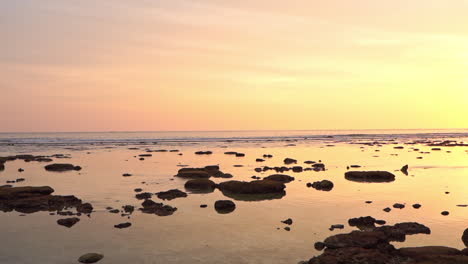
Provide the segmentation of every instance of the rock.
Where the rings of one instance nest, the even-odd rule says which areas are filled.
[[[325,165],[322,163],[314,163],[316,164],[312,164],[312,166],[315,172],[316,171],[325,171]]]
[[[152,157],[152,154],[140,154],[139,157]]]
[[[152,197],[152,193],[146,192],[142,192],[144,193],[139,193],[135,195],[136,199],[141,200],[146,199],[150,199]]]
[[[163,203],[156,203],[150,199],[146,199],[142,204],[142,208],[138,209],[140,210],[144,213],[151,214],[155,214],[159,216],[168,216],[173,214],[177,209],[177,208],[162,204]]]
[[[288,165],[292,164],[296,164],[297,162],[297,160],[291,158],[287,158],[283,160],[284,164]]]
[[[345,177],[347,180],[359,182],[367,182],[371,183],[380,182],[391,182],[395,180],[395,175],[389,172],[383,171],[349,171],[345,173]]]
[[[392,211],[391,210],[391,208],[387,207],[388,208],[384,208],[383,211],[388,212]]]
[[[207,208],[207,205],[206,204],[202,204],[201,206],[200,204],[200,208]]]
[[[212,181],[207,179],[194,179],[187,181],[184,186],[187,190],[199,192],[211,192],[216,188],[216,184]]]
[[[124,211],[124,212],[128,213],[132,214],[130,213],[133,213],[134,209],[134,206],[130,205],[126,205],[122,207]]]
[[[118,209],[110,209],[109,212],[115,214],[121,213],[120,212],[120,210]]]
[[[130,227],[132,224],[128,222],[124,223],[121,223],[113,226],[116,228],[121,229]]]
[[[216,211],[221,214],[225,214],[230,213],[235,210],[236,206],[235,203],[229,200],[219,200],[215,202],[214,206]]]
[[[333,189],[334,185],[333,182],[326,180],[321,180],[323,181],[318,181],[313,183],[307,186],[309,187],[309,186],[317,190],[325,191],[329,191]]]
[[[314,244],[314,248],[319,251],[321,251],[325,248],[325,244],[322,242],[317,242]]]
[[[121,176],[125,177],[129,177],[133,175],[132,174],[126,173],[125,173]]]
[[[245,154],[243,153],[236,153],[235,156],[238,157],[245,157]]]
[[[80,221],[80,219],[76,217],[71,218],[59,219],[57,221],[58,226],[59,225],[60,225],[64,226],[68,228],[70,228],[78,222]]]
[[[210,155],[214,152],[210,151],[198,151],[194,153],[197,155]]]
[[[66,207],[76,207],[82,204],[82,201],[74,196],[61,196],[51,195],[54,191],[51,187],[47,186],[37,187],[12,187],[4,186],[0,188],[0,211],[8,212],[14,210],[23,213],[32,213],[40,211],[60,211]]]
[[[289,232],[291,229],[290,227],[284,227],[284,231],[285,230]]]
[[[448,211],[444,211],[440,213],[444,216],[450,215],[449,214],[449,212]]]
[[[370,216],[365,216],[367,217],[352,218],[348,220],[348,224],[353,227],[357,227],[361,230],[366,230],[375,228],[376,220],[376,219]]]
[[[266,160],[258,158],[257,157],[256,162],[263,162]]]
[[[462,240],[465,246],[468,247],[468,228],[466,229],[465,230],[462,236]]]
[[[159,199],[166,200],[172,200],[178,198],[187,197],[187,193],[181,191],[177,189],[172,189],[170,190],[156,193],[156,194]]]
[[[394,207],[392,208],[401,209],[405,208],[405,205],[400,203],[396,203],[392,206]]]
[[[351,165],[348,167],[353,168],[360,168],[363,166],[357,165]]]
[[[405,175],[408,175],[408,167],[409,169],[408,165],[406,165],[402,167],[401,170]]]
[[[412,207],[416,209],[418,209],[422,206],[419,204],[413,204]]]
[[[136,188],[135,187],[134,192],[141,192],[144,190],[141,188]]]
[[[281,221],[281,222],[288,225],[292,225],[293,224],[293,220],[290,218],[287,219],[283,221]]]
[[[333,231],[335,229],[344,229],[344,225],[340,224],[333,224],[335,225],[330,225],[332,226],[328,229],[331,231]]]
[[[187,178],[209,178],[212,176],[203,168],[181,168],[176,176],[176,177]]]
[[[405,257],[416,258],[418,258],[422,256],[439,255],[459,255],[461,254],[460,250],[452,248],[440,246],[425,246],[423,247],[410,247],[402,248],[398,250],[401,255]]]
[[[95,253],[88,253],[79,257],[78,261],[81,263],[85,263],[87,264],[91,263],[95,263],[99,261],[105,257],[101,254]]]
[[[81,170],[81,167],[70,164],[60,164],[56,163],[54,164],[46,165],[45,168],[48,171],[53,171],[57,172],[70,171],[74,170],[77,171]]]
[[[299,166],[294,166],[293,168],[292,166],[292,171],[298,173],[303,171],[303,167]]]
[[[296,178],[287,175],[279,174],[275,174],[264,178],[264,180],[268,180],[280,182],[284,183],[288,183],[294,180]]]
[[[219,183],[218,188],[222,191],[228,191],[234,193],[254,194],[269,193],[279,193],[283,192],[286,186],[281,182],[271,180],[267,180],[258,180],[249,182],[237,181],[230,181]]]
[[[236,155],[237,153],[238,152],[228,151],[230,152],[226,152],[223,154],[230,155]]]
[[[93,206],[89,203],[83,203],[85,204],[81,204],[77,207],[77,211],[80,213],[86,214],[90,214],[93,210]]]

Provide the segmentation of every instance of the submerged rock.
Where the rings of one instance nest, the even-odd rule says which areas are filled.
[[[78,262],[83,263],[89,264],[91,263],[95,263],[99,261],[105,257],[101,254],[95,253],[88,253],[79,257]]]
[[[82,170],[80,166],[76,166],[72,164],[59,163],[55,163],[55,164],[46,165],[45,168],[48,171],[54,171],[58,172],[69,171],[75,170],[76,171]]]
[[[166,200],[172,200],[178,198],[187,197],[187,193],[184,192],[177,189],[172,189],[170,190],[156,193],[156,194],[159,199]]]
[[[215,202],[214,206],[216,211],[221,214],[225,214],[230,213],[235,210],[236,206],[235,203],[229,200],[219,200]]]
[[[385,171],[349,171],[345,173],[345,177],[347,180],[359,182],[367,182],[371,183],[386,182],[391,182],[395,180],[395,175],[389,172]]]

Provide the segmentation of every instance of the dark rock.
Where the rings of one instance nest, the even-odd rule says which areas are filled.
[[[194,153],[197,155],[210,155],[214,152],[210,151],[198,151]]]
[[[409,169],[408,165],[406,165],[402,167],[401,170],[405,175],[408,175],[408,167]]]
[[[349,171],[345,173],[345,177],[347,180],[359,182],[368,182],[372,183],[377,182],[390,182],[395,180],[395,175],[389,172],[383,171]]]
[[[89,203],[85,203],[83,204],[79,204],[81,205],[77,206],[77,211],[80,213],[86,214],[90,214],[93,210],[93,206]]]
[[[83,263],[89,264],[90,263],[95,263],[99,261],[105,257],[101,254],[95,253],[88,253],[79,257],[78,262]]]
[[[144,190],[141,188],[136,188],[135,187],[134,192],[141,192]]]
[[[466,230],[465,228],[464,234],[463,232],[462,238],[461,238],[465,246],[468,247],[468,227]]]
[[[72,217],[74,218],[69,218],[61,219],[57,220],[57,224],[60,225],[64,226],[68,228],[70,228],[78,222],[80,221],[80,219],[76,217]]]
[[[298,173],[303,171],[303,168],[300,166],[294,166],[293,168],[292,166],[292,171]]]
[[[139,157],[152,157],[152,154],[140,154]]]
[[[266,160],[258,158],[257,157],[256,162],[263,162]]]
[[[159,216],[168,216],[173,214],[177,209],[177,208],[162,204],[163,203],[156,203],[150,199],[146,199],[142,204],[143,208],[139,209],[144,213],[151,214],[155,214]]]
[[[133,175],[132,174],[126,173],[121,176],[125,177],[129,177]]]
[[[198,192],[211,192],[215,189],[216,185],[213,181],[206,179],[194,179],[187,181],[184,186],[187,190]]]
[[[219,200],[215,202],[214,206],[216,211],[221,214],[225,214],[230,213],[235,210],[236,206],[235,203],[229,200]]]
[[[288,227],[284,227],[284,231],[285,230],[289,232],[291,229],[291,228],[287,226]]]
[[[281,222],[288,225],[292,225],[293,224],[293,220],[290,218],[287,219],[283,221],[281,221]]]
[[[116,214],[120,213],[120,210],[118,209],[112,209],[108,211],[111,213]]]
[[[238,157],[245,157],[245,154],[243,153],[236,153],[235,156]]]
[[[321,180],[323,181],[318,181],[313,183],[307,186],[309,187],[309,186],[317,190],[325,191],[329,191],[333,189],[334,185],[333,182],[326,180]]]
[[[287,158],[283,160],[284,164],[288,165],[292,164],[296,164],[297,162],[297,160],[291,158]]]
[[[70,171],[74,170],[77,171],[81,170],[81,167],[70,164],[60,164],[56,163],[54,164],[46,165],[45,168],[48,171],[55,171],[57,172]]]
[[[333,224],[335,225],[330,225],[332,226],[328,229],[331,231],[333,231],[335,229],[344,229],[344,225],[340,224]]]
[[[316,171],[325,171],[325,165],[322,163],[316,163],[312,165],[313,169]]]
[[[177,175],[176,176],[176,177],[187,178],[209,178],[213,175],[211,175],[203,168],[183,168],[179,170]]]
[[[412,204],[413,208],[418,209],[422,206],[419,204],[413,204],[413,206]]]
[[[391,210],[391,208],[387,207],[388,208],[384,208],[383,211],[388,212],[392,211]]]
[[[348,224],[353,227],[357,227],[361,230],[366,230],[375,228],[376,219],[370,216],[368,216],[364,217],[352,218],[348,220]]]
[[[132,224],[128,222],[124,223],[121,223],[113,226],[116,228],[121,229],[130,227]]]
[[[392,208],[401,209],[405,208],[405,205],[400,203],[396,203],[392,206],[394,207]]]
[[[200,208],[207,208],[207,205],[206,204],[202,204],[201,206],[200,204]]]
[[[132,214],[130,213],[133,213],[134,209],[135,209],[134,206],[130,205],[126,205],[122,207],[124,211],[124,212]]]
[[[159,199],[166,200],[172,200],[178,198],[187,197],[187,193],[181,191],[177,189],[172,189],[170,190],[156,193],[156,194]]]
[[[314,244],[314,248],[319,251],[321,251],[325,248],[325,244],[322,242],[317,242]]]
[[[264,178],[264,180],[268,180],[280,182],[284,183],[288,183],[294,180],[296,178],[287,175],[279,174],[275,174]]]
[[[450,215],[449,214],[449,212],[448,211],[444,211],[440,213],[444,216]]]
[[[285,184],[277,181],[267,180],[259,180],[255,181],[248,182],[238,181],[229,181],[218,184],[218,188],[224,195],[232,198],[238,200],[245,200],[249,201],[260,200],[275,199],[282,198],[285,194]]]
[[[139,193],[135,195],[136,199],[141,200],[146,199],[150,199],[152,197],[152,193],[146,192],[142,192],[144,193]]]

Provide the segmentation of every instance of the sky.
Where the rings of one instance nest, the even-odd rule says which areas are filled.
[[[354,129],[369,129],[468,128],[468,0],[352,0],[251,0],[247,1],[213,0],[17,0],[0,2],[0,132],[85,131],[239,130]]]

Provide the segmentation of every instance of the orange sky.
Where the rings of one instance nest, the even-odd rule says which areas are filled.
[[[468,0],[463,0],[352,0],[229,1],[225,0],[147,0],[143,1],[123,0],[102,1],[88,0],[20,0],[0,2],[0,73],[0,131],[86,131],[296,129],[433,128],[468,128]]]

